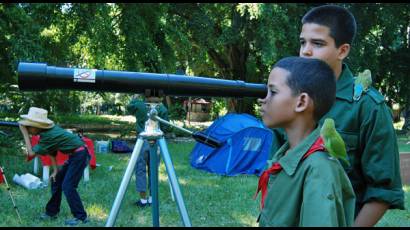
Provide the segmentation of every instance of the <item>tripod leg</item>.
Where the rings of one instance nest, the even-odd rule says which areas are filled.
[[[182,196],[179,186],[175,171],[168,151],[164,137],[163,137],[159,139],[159,144],[163,158],[167,173],[168,173],[168,178],[171,183],[172,188],[175,196],[181,217],[185,227],[191,227],[191,223],[189,219],[188,215]]]
[[[106,227],[112,227],[114,224],[119,211],[120,206],[126,191],[128,185],[135,167],[136,162],[141,151],[143,143],[143,140],[140,136],[137,141],[133,150],[132,154],[125,172],[119,189],[113,205],[108,218],[106,225]]]
[[[158,162],[157,151],[158,147],[156,142],[154,143],[150,143],[150,189],[152,197],[152,213],[153,227],[159,227],[159,210],[158,189]]]
[[[173,201],[175,201],[175,199],[172,188],[170,181],[168,179],[169,188],[172,200]],[[158,168],[159,166],[160,162],[159,164],[160,160],[158,158]]]

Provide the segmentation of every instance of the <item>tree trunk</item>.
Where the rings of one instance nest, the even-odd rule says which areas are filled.
[[[405,104],[403,113],[404,119],[404,124],[401,130],[403,133],[407,133],[410,132],[410,95],[408,95],[406,100],[406,104]]]
[[[227,106],[227,112],[230,113],[236,113],[237,111],[237,103],[238,103],[236,99],[234,98],[227,98],[226,100],[227,104],[226,102]]]
[[[100,104],[96,104],[96,115],[101,115],[101,108]]]
[[[170,97],[171,96],[165,96],[167,106],[168,110],[172,105],[172,101]]]

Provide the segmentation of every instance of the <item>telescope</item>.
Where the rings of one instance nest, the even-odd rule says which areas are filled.
[[[183,75],[120,71],[77,68],[68,68],[49,66],[45,63],[34,63],[20,62],[17,69],[18,75],[18,85],[20,90],[33,91],[43,91],[49,89],[63,89],[85,91],[94,91],[144,94],[148,101],[165,96],[191,96],[214,97],[233,97],[237,98],[250,97],[265,98],[267,89],[265,84],[248,83],[237,80],[229,80]],[[159,127],[159,122],[174,126],[170,123],[158,117],[154,105],[159,103],[153,103],[143,132],[139,134],[110,213],[105,227],[112,227],[115,222],[126,190],[134,170],[138,157],[141,153],[144,140],[150,142],[150,180],[152,195],[152,218],[154,227],[159,227],[158,171],[157,154],[158,146],[166,168],[170,185],[172,190],[171,194],[175,197],[179,212],[184,226],[190,227],[191,223],[185,205],[170,155],[162,132]],[[175,127],[192,135],[195,140],[214,148],[221,147],[222,142],[202,132],[192,132],[180,127]]]
[[[16,127],[19,127],[19,123],[15,122],[0,121],[0,126]]]
[[[0,122],[0,126],[15,127],[19,127],[19,123],[15,122],[1,121]],[[0,134],[4,136],[9,136],[8,134],[0,130]],[[216,144],[218,144],[217,142]]]
[[[227,97],[252,97],[263,98],[266,94],[266,85],[246,82],[237,80],[227,80],[203,77],[169,74],[104,70],[73,68],[68,68],[49,66],[45,63],[34,63],[20,62],[18,65],[18,85],[20,90],[31,91],[43,91],[49,89],[65,89],[85,91],[97,91],[127,93],[143,93],[147,96],[162,96],[166,95],[179,96]]]
[[[182,96],[226,97],[254,97],[263,98],[266,94],[266,85],[262,84],[248,83],[237,80],[227,80],[211,78],[171,74],[162,74],[138,72],[119,71],[76,68],[69,68],[50,66],[45,63],[36,63],[20,62],[18,65],[18,84],[20,90],[37,91],[43,91],[49,89],[64,89],[86,91],[121,92],[122,93],[143,93],[147,97],[161,97],[165,95]],[[194,139],[201,143],[206,144],[212,147],[219,147],[222,143],[201,132],[191,133]],[[161,123],[166,123],[162,119]],[[187,130],[182,130],[188,132]]]

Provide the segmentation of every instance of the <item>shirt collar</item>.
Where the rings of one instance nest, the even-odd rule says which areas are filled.
[[[351,102],[353,101],[353,86],[354,81],[352,72],[350,70],[346,64],[342,64],[342,71],[339,78],[336,83],[336,98],[342,99]]]
[[[41,134],[50,132],[50,131],[55,129],[56,127],[56,126],[55,124],[52,128],[46,129],[42,129],[39,133],[38,135],[42,135]]]
[[[284,156],[285,152],[289,149],[289,144],[288,142],[278,150],[278,155],[282,155],[282,157],[279,156],[279,163],[282,167],[285,172],[290,176],[294,174],[299,163],[304,155],[310,148],[314,143],[316,141],[320,134],[320,128],[319,126],[300,143],[292,150],[291,150],[285,155]]]

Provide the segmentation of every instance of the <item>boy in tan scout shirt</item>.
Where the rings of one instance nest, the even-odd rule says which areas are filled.
[[[27,115],[21,115],[21,119],[19,122],[21,131],[25,140],[28,156],[32,157],[37,154],[42,155],[49,155],[52,161],[52,165],[54,170],[50,177],[51,183],[51,189],[52,195],[46,206],[46,211],[39,216],[43,220],[55,218],[60,210],[62,194],[64,192],[72,214],[75,218],[64,221],[66,225],[74,226],[79,224],[88,222],[87,215],[85,211],[80,197],[76,189],[82,177],[83,172],[88,163],[91,158],[85,144],[79,136],[71,133],[54,124],[53,121],[47,118],[47,110],[35,107],[31,107]],[[59,171],[57,167],[55,158],[58,150],[65,154],[69,154],[69,158]],[[29,135],[40,135],[40,140],[38,144],[32,147],[30,142]]]
[[[334,102],[336,89],[333,71],[326,63],[317,59],[310,59],[298,57],[288,57],[281,60],[275,64],[269,76],[267,96],[263,99],[259,99],[261,106],[261,113],[264,124],[271,128],[284,128],[289,140],[278,150],[269,163],[269,168],[263,172],[259,180],[257,192],[262,191],[261,204],[261,213],[259,219],[259,225],[263,227],[270,226],[321,226],[340,227],[351,226],[353,222],[355,198],[351,184],[339,161],[331,157],[323,145],[323,141],[320,135],[319,119],[330,109]],[[315,84],[321,81],[321,85]]]

